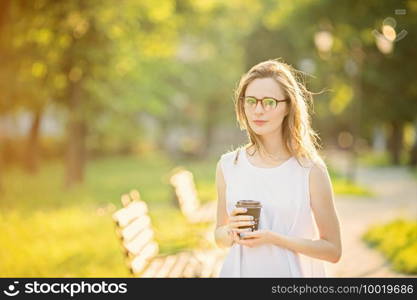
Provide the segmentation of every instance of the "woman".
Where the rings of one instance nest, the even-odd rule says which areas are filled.
[[[296,71],[286,64],[277,60],[268,60],[253,66],[241,79],[235,94],[235,109],[240,128],[246,130],[251,143],[234,151],[222,155],[217,165],[216,180],[218,195],[217,220],[215,235],[216,243],[221,247],[230,247],[220,272],[220,277],[326,277],[324,261],[335,263],[339,261],[342,250],[338,217],[334,207],[332,186],[325,164],[317,152],[317,135],[311,128],[307,105],[311,98],[311,93],[297,80]],[[259,222],[259,229],[253,232],[240,227],[253,225],[253,221],[249,215],[244,215],[245,209],[235,207],[237,200],[255,200],[261,202],[262,206]]]

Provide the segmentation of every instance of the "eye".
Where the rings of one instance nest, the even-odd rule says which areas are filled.
[[[265,98],[263,101],[264,105],[267,106],[273,106],[271,107],[275,106],[276,102],[274,99],[270,98]]]
[[[246,96],[245,101],[248,105],[255,105],[256,103],[256,99],[252,97],[247,97]]]

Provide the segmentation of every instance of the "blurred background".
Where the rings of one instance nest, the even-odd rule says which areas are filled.
[[[200,238],[211,224],[190,224],[179,209],[169,179],[170,170],[180,165],[193,173],[199,199],[203,204],[216,200],[215,167],[221,154],[247,142],[246,133],[239,130],[234,111],[232,95],[241,75],[255,64],[266,59],[280,58],[305,73],[306,86],[315,93],[312,125],[321,137],[322,155],[327,162],[335,194],[335,202],[341,221],[344,252],[340,263],[328,266],[332,276],[417,276],[417,63],[415,46],[417,42],[417,1],[241,0],[168,0],[150,1],[128,0],[114,1],[0,0],[0,276],[80,277],[129,276],[111,218],[112,213],[121,207],[119,196],[136,188],[148,205],[161,253],[167,254],[203,246],[214,247]]]

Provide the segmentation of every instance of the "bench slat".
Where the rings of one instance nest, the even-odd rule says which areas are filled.
[[[200,276],[203,277],[212,277],[214,272],[214,270],[213,269],[217,267],[216,264],[219,260],[223,260],[222,253],[216,249],[215,250],[195,251],[194,254],[195,256],[201,264],[202,268]]]
[[[131,270],[133,274],[137,274],[141,272],[146,266],[154,256],[156,256],[159,250],[158,244],[155,242],[153,242],[146,245],[140,254],[133,259],[130,264]]]
[[[166,278],[177,259],[177,256],[173,255],[171,255],[166,257],[163,264],[156,274],[155,275],[156,278]]]
[[[201,272],[201,265],[195,257],[190,257],[190,259],[184,269],[183,273],[183,277],[188,278],[199,277]]]
[[[216,212],[214,208],[213,210],[214,206],[210,203],[207,204],[201,207],[202,212],[201,219],[208,222],[214,220],[216,215]]]
[[[117,211],[113,214],[113,218],[117,223],[119,227],[126,227],[130,222],[139,217],[147,213],[147,207],[146,203],[142,202],[134,201],[135,202],[131,202],[128,206]]]
[[[215,211],[213,212],[205,208],[203,208],[196,210],[188,219],[190,222],[195,223],[206,222],[210,222],[214,221],[215,217]]]
[[[173,278],[183,277],[182,276],[183,271],[187,264],[187,262],[190,258],[191,255],[188,253],[183,252],[185,253],[180,253],[176,263],[170,272],[169,271],[168,277]]]
[[[213,273],[212,271],[211,277],[215,277],[215,278],[219,277],[220,271],[223,264],[224,259],[222,257],[218,257],[216,260],[215,264],[213,268]]]
[[[192,174],[191,172],[184,170],[180,171],[171,177],[171,182],[175,189],[176,194],[179,201],[180,207],[185,215],[189,215],[198,209],[199,205],[200,205]]]
[[[192,223],[207,222],[211,222],[215,220],[216,212],[216,202],[212,201],[201,206],[197,191],[192,172],[183,169],[178,171],[172,176],[170,180],[175,190],[175,192],[179,202],[180,208],[184,216]]]
[[[154,235],[154,233],[152,229],[148,228],[146,228],[137,235],[132,240],[128,242],[124,242],[124,246],[131,255],[135,256],[139,254],[146,245],[152,242]]]
[[[211,260],[209,263],[206,259],[202,259],[200,253],[200,259],[196,258],[192,252],[183,252],[178,254],[161,257],[157,257],[160,248],[154,239],[154,234],[146,203],[136,199],[129,199],[127,194],[125,198],[122,202],[126,206],[115,212],[112,217],[117,226],[116,232],[122,238],[122,245],[128,260],[129,270],[136,276],[157,278],[172,277],[176,278],[181,277],[201,277],[202,271],[206,277],[209,273],[209,264],[215,263]],[[189,195],[193,194],[193,187],[184,189]],[[207,215],[205,209],[200,214]],[[141,198],[136,195],[136,198]]]
[[[121,238],[125,241],[129,241],[133,239],[139,232],[147,228],[150,228],[151,222],[150,216],[144,215],[139,218],[135,220],[120,231]]]
[[[165,260],[160,258],[156,258],[152,260],[141,275],[141,277],[146,278],[151,278],[155,277],[155,275],[162,266],[164,261]]]

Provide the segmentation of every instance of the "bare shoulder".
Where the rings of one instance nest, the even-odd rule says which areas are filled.
[[[218,186],[223,186],[225,185],[225,181],[223,171],[221,165],[221,160],[219,159],[216,166],[216,182]]]
[[[315,177],[327,177],[328,173],[328,170],[326,164],[323,162],[314,162],[312,166],[310,172],[310,176]]]
[[[310,184],[310,192],[314,194],[318,194],[322,196],[325,195],[331,195],[332,193],[332,186],[330,176],[326,164],[321,162],[317,163],[317,162],[311,167],[310,174],[309,182]]]
[[[222,173],[221,160],[219,159],[216,166],[216,174],[220,174]]]

